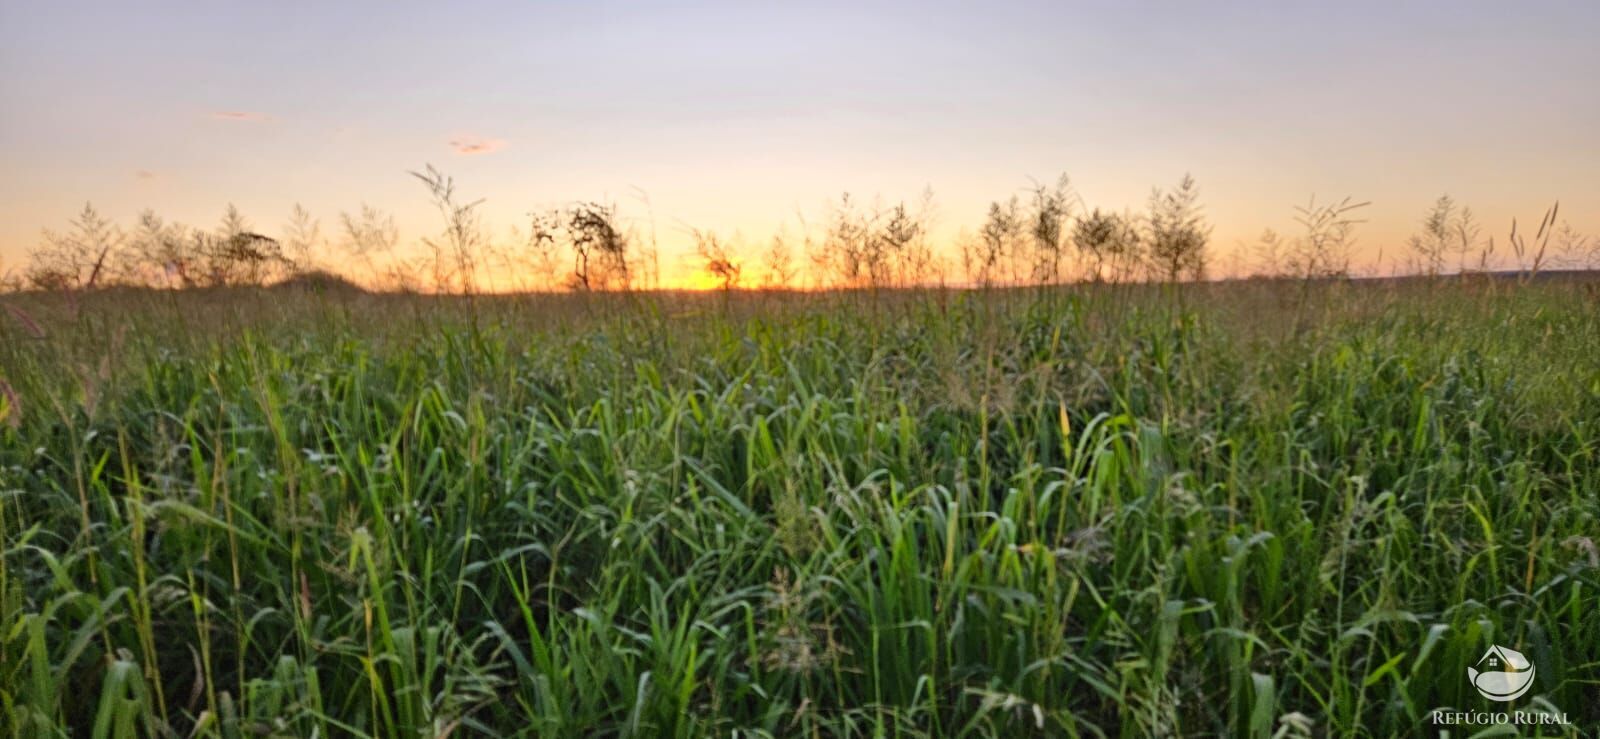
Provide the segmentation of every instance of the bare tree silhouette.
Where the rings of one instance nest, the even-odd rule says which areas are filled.
[[[1132,218],[1096,208],[1075,222],[1071,239],[1080,256],[1087,264],[1089,280],[1096,282],[1107,281],[1119,283],[1130,279],[1136,271],[1141,260],[1141,236]]]
[[[568,289],[584,292],[612,289],[628,289],[631,283],[630,236],[618,226],[615,207],[592,202],[581,202],[565,208],[530,214],[531,223],[530,250],[540,257],[553,257],[560,249],[568,252],[572,261],[571,270],[562,281]]]
[[[711,232],[695,230],[692,234],[696,252],[702,263],[703,269],[718,280],[720,289],[726,294],[737,287],[741,276],[742,268],[735,256],[736,246]]]

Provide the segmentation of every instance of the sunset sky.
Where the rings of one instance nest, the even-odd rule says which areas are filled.
[[[630,218],[654,217],[670,282],[690,268],[679,255],[688,228],[716,229],[761,244],[782,225],[796,232],[799,212],[814,218],[841,192],[908,200],[933,187],[942,237],[980,222],[988,202],[1065,171],[1089,205],[1141,208],[1151,186],[1195,174],[1214,228],[1215,264],[1226,273],[1229,251],[1267,227],[1292,230],[1292,206],[1311,197],[1369,199],[1358,262],[1368,268],[1383,248],[1385,273],[1432,199],[1446,191],[1471,207],[1502,242],[1512,217],[1536,221],[1553,199],[1579,230],[1600,234],[1600,2],[1565,2],[1121,3],[354,3],[0,2],[0,272],[16,267],[44,227],[60,228],[87,199],[128,227],[143,207],[192,225],[213,225],[232,201],[265,233],[276,233],[297,201],[320,217],[327,232],[338,214],[367,202],[395,213],[407,243],[437,228],[423,190],[406,172],[432,162],[484,203],[486,219],[500,235],[531,210],[579,199],[613,199]]]

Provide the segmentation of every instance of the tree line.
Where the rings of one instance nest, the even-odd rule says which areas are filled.
[[[484,200],[463,198],[453,178],[430,166],[410,173],[424,188],[440,219],[440,228],[403,254],[393,216],[369,205],[339,215],[331,231],[298,204],[275,238],[261,233],[231,204],[213,229],[168,222],[147,209],[126,232],[87,203],[62,232],[47,230],[20,270],[0,273],[0,289],[90,290],[118,285],[174,289],[266,285],[310,276],[333,277],[387,290],[471,294],[486,291],[612,291],[660,288],[660,257],[653,224],[624,218],[615,203],[581,202],[529,212],[525,223],[505,237],[492,237],[478,210]],[[883,288],[941,285],[977,287],[1202,280],[1212,267],[1211,234],[1195,179],[1187,174],[1171,187],[1154,187],[1142,211],[1088,207],[1065,175],[990,203],[978,228],[959,231],[952,250],[936,249],[930,234],[938,212],[930,189],[914,201],[864,203],[847,193],[832,202],[815,228],[805,223],[798,238],[781,230],[763,246],[748,246],[740,236],[688,228],[693,265],[722,289]],[[1531,233],[1514,221],[1506,244],[1485,237],[1471,210],[1445,195],[1434,203],[1405,247],[1408,271],[1424,276],[1489,269],[1506,252],[1528,274],[1552,267],[1600,266],[1600,243],[1557,221],[1559,205],[1550,208]],[[1252,276],[1311,280],[1348,277],[1363,203],[1350,198],[1319,204],[1314,198],[1293,210],[1299,233],[1264,232],[1255,244],[1240,246],[1254,258]]]

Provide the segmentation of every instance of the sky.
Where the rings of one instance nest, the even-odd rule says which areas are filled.
[[[691,227],[739,235],[752,245],[820,216],[842,192],[893,202],[934,190],[939,241],[980,223],[989,203],[1065,172],[1089,206],[1142,208],[1151,188],[1194,174],[1213,230],[1213,261],[1226,272],[1231,252],[1267,227],[1293,232],[1293,207],[1310,198],[1371,200],[1358,231],[1357,266],[1387,274],[1431,202],[1444,192],[1475,209],[1488,234],[1502,241],[1513,217],[1536,221],[1557,198],[1574,228],[1600,235],[1600,2],[1363,2],[843,3],[105,2],[0,0],[0,203],[0,273],[17,266],[45,228],[61,228],[87,201],[128,227],[144,207],[189,225],[214,225],[231,202],[261,231],[273,234],[300,202],[331,231],[338,214],[368,203],[392,212],[407,243],[438,230],[437,216],[409,171],[431,163],[454,177],[499,236],[534,210],[578,200],[613,200],[634,223],[654,225],[668,282],[691,280],[685,244]]]

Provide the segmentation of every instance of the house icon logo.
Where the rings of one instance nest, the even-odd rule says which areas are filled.
[[[1531,662],[1520,652],[1497,645],[1492,645],[1475,666],[1467,668],[1468,679],[1484,698],[1494,701],[1504,702],[1513,700],[1523,695],[1530,689],[1535,676],[1535,669]]]

